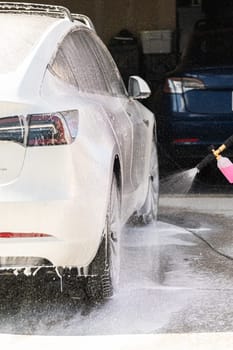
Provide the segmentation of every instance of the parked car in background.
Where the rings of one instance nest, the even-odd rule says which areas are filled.
[[[208,153],[208,146],[212,144],[216,146],[220,145],[226,138],[233,134],[233,25],[225,21],[214,21],[213,23],[207,20],[200,20],[196,25],[186,48],[183,53],[180,61],[175,70],[169,73],[166,78],[163,88],[161,108],[158,114],[158,136],[161,152],[161,162],[163,157],[169,159],[171,163],[183,167],[194,165]]]
[[[119,251],[121,226],[133,215],[145,222],[154,220],[157,214],[158,178],[156,143],[156,129],[153,114],[137,101],[150,96],[150,90],[145,81],[136,76],[130,77],[128,93],[112,57],[96,33],[90,20],[84,15],[72,14],[64,7],[46,5],[0,2],[0,29],[2,34],[0,40],[0,225],[0,272],[35,275],[55,272],[63,281],[63,289],[67,278],[73,278],[75,285],[78,276],[86,279],[86,292],[90,297],[103,298],[111,296],[119,274]]]

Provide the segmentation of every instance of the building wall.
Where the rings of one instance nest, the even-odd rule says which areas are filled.
[[[116,34],[122,29],[128,29],[137,35],[142,30],[165,29],[176,29],[176,0],[105,0],[78,0],[75,10],[86,13],[88,15],[93,18],[93,21],[99,34],[106,43],[112,36]]]
[[[165,29],[175,29],[176,25],[176,0],[97,0],[55,0],[57,1],[49,0],[29,0],[26,2],[47,3],[61,5],[68,7],[73,12],[86,14],[86,15],[90,16],[95,25],[98,33],[105,42],[107,43],[112,36],[116,34],[122,29],[128,29],[137,35],[142,30]]]

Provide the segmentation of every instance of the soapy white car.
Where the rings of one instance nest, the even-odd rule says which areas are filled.
[[[55,270],[59,276],[85,276],[86,288],[90,296],[105,298],[112,295],[119,273],[119,251],[121,226],[133,215],[145,222],[153,221],[157,215],[158,179],[155,120],[152,113],[136,100],[150,96],[150,88],[141,78],[134,76],[130,78],[127,93],[115,64],[106,48],[96,33],[91,22],[86,16],[71,14],[68,9],[57,6],[15,3],[0,3],[0,200],[0,271],[35,274],[39,271]]]

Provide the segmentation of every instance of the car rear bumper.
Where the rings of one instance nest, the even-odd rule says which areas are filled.
[[[91,261],[95,255],[101,239],[103,228],[103,218],[100,217],[104,214],[97,211],[95,205],[88,203],[88,206],[82,204],[83,202],[77,199],[70,200],[27,202],[18,202],[0,203],[0,233],[13,233],[22,234],[22,237],[10,238],[0,238],[0,247],[1,267],[8,266],[8,261],[12,265],[18,266],[27,258],[35,261],[44,259],[54,266],[75,266],[79,267],[87,266]],[[44,237],[33,237],[33,234],[48,235]]]
[[[13,181],[0,184],[0,267],[3,268],[10,261],[11,266],[16,261],[18,266],[26,261],[47,261],[49,265],[72,267],[87,267],[95,256],[102,238],[109,196],[110,180],[109,168],[105,167],[108,159],[101,162],[99,153],[93,148],[94,155],[90,152],[84,152],[82,145],[74,143],[68,146],[44,147],[33,147],[26,150],[25,160],[20,173]],[[1,233],[22,234],[22,237],[8,238],[1,238]],[[37,234],[42,235],[37,238]]]

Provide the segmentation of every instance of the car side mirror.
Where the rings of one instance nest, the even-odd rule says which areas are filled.
[[[137,76],[130,76],[128,86],[128,91],[129,97],[131,97],[134,99],[144,99],[148,98],[151,94],[151,92],[150,88],[146,82],[141,78]]]

